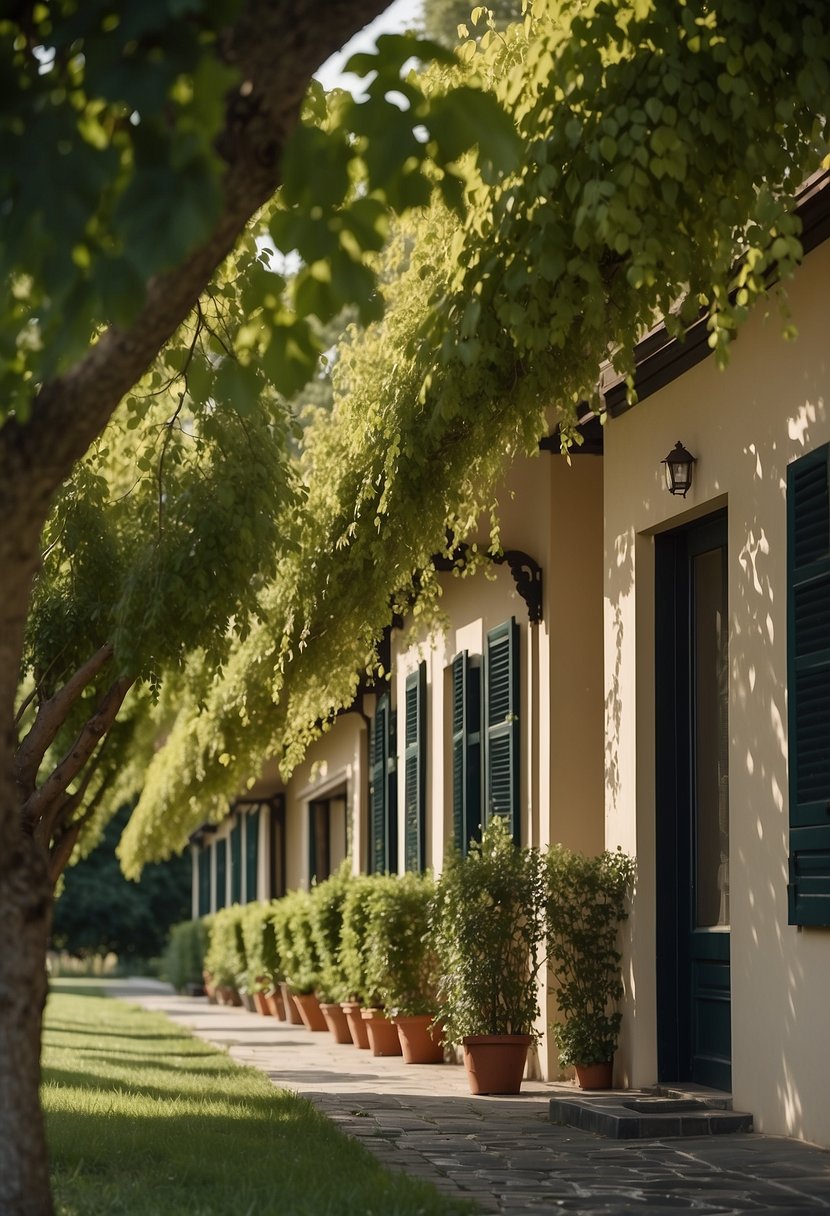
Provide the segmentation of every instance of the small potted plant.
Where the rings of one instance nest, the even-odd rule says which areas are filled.
[[[285,914],[277,919],[276,926],[277,938],[287,983],[303,1023],[309,1031],[319,1032],[327,1029],[315,991],[319,981],[320,963],[313,937],[311,918],[311,896],[309,892],[297,890],[284,897],[289,902]]]
[[[618,929],[627,915],[626,899],[634,874],[634,861],[619,850],[589,858],[560,846],[552,846],[545,859],[546,879],[546,920],[550,968],[563,1021],[552,1028],[562,1066],[573,1065],[582,1089],[611,1088],[614,1057],[622,1018],[616,1006],[623,992],[618,945]]]
[[[270,981],[267,976],[264,954],[265,936],[265,925],[268,909],[263,905],[255,902],[245,906],[242,912],[241,921],[242,936],[245,950],[247,991],[251,994],[256,1011],[262,1015],[271,1015],[266,999],[266,993],[270,986]]]
[[[266,981],[265,994],[266,1005],[270,1013],[281,1021],[286,1021],[286,1012],[280,985],[284,977],[277,941],[274,914],[278,901],[274,900],[264,906],[262,932],[262,952],[263,972]]]
[[[494,818],[486,829],[480,843],[473,843],[466,858],[452,853],[437,884],[433,923],[442,972],[440,1014],[450,1041],[461,1043],[472,1093],[519,1093],[529,1046],[538,1036],[534,1025],[539,1015],[537,984],[543,926],[543,887],[541,862],[537,851],[515,846],[502,819]]]
[[[443,1027],[435,1020],[438,1003],[437,993],[440,976],[439,962],[431,930],[430,917],[435,891],[434,880],[430,874],[407,873],[400,877],[388,877],[379,882],[373,895],[366,937],[366,970],[370,985],[376,992],[397,1032],[405,1063],[442,1063],[444,1058]]]
[[[388,892],[400,881],[397,876],[375,875],[367,887],[363,910],[364,920],[362,950],[362,990],[360,994],[363,1004],[361,1014],[368,1036],[370,1048],[374,1056],[402,1055],[402,1050],[397,1029],[389,1019],[381,989],[386,978],[385,969],[387,930],[384,918],[387,905]]]
[[[365,964],[365,942],[369,905],[373,888],[379,880],[378,876],[361,875],[355,877],[350,884],[343,904],[341,949],[340,956],[347,998],[341,1005],[347,1018],[354,1045],[365,1050],[369,1049],[368,1031],[362,1017],[363,1005],[371,1005],[374,994],[369,992]]]
[[[205,969],[210,974],[218,1002],[227,1005],[241,1005],[240,988],[245,986],[245,958],[241,924],[241,909],[237,904],[218,911],[212,918],[209,943],[205,958]]]
[[[346,859],[335,873],[311,890],[311,924],[313,937],[319,960],[318,996],[320,1000],[320,1008],[329,1031],[337,1043],[352,1044],[352,1039],[347,1019],[341,1003],[349,995],[341,958],[343,907],[352,878],[350,862]]]
[[[298,971],[298,963],[294,950],[291,920],[293,912],[294,902],[297,892],[289,892],[274,902],[271,918],[273,923],[276,946],[280,961],[280,974],[279,989],[287,1022],[293,1025],[303,1025],[303,1020],[291,990],[290,976]]]

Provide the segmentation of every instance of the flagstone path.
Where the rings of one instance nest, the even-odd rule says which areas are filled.
[[[739,1213],[804,1213],[830,1210],[830,1151],[783,1138],[749,1134],[631,1142],[609,1141],[583,1131],[550,1124],[548,1115],[550,1097],[572,1091],[571,1087],[526,1081],[520,1097],[471,1097],[463,1069],[454,1065],[407,1066],[398,1058],[375,1058],[368,1052],[334,1044],[328,1033],[313,1033],[241,1010],[208,1005],[205,1000],[174,996],[136,984],[112,985],[112,994],[165,1014],[208,1042],[226,1048],[236,1061],[262,1069],[275,1084],[305,1096],[349,1135],[362,1141],[384,1164],[430,1181],[442,1192],[471,1199],[482,1212],[535,1216],[580,1212],[581,1216],[627,1216],[631,1213],[671,1216],[686,1212],[727,1216]]]

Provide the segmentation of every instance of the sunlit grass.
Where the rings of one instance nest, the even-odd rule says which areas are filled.
[[[428,1184],[383,1169],[363,1147],[342,1135],[305,1100],[276,1089],[260,1073],[239,1065],[158,1015],[95,994],[94,984],[86,986],[88,994],[53,993],[48,1003],[44,1041],[44,1100],[58,1216],[349,1216],[447,1216],[472,1210],[443,1197]]]

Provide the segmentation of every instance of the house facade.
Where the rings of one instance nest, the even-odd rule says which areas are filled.
[[[753,1112],[757,1129],[830,1144],[830,1064],[822,1047],[830,1005],[830,517],[827,498],[830,433],[830,249],[825,177],[806,194],[801,206],[807,257],[786,291],[799,338],[785,343],[777,302],[756,310],[734,343],[728,368],[721,373],[692,334],[682,347],[653,336],[640,347],[637,406],[625,410],[620,388],[608,385],[604,451],[604,593],[606,842],[636,856],[638,877],[627,937],[623,1039],[617,1059],[619,1084],[685,1081],[732,1091],[736,1108]],[[678,441],[697,458],[686,497],[667,493],[662,462]]]
[[[267,898],[323,878],[348,854],[356,871],[440,870],[448,846],[464,848],[494,813],[505,817],[518,843],[544,846],[554,840],[589,853],[620,846],[636,859],[637,877],[624,938],[623,1032],[615,1063],[615,1083],[639,1088],[659,1082],[731,1091],[736,1108],[753,1112],[756,1129],[830,1144],[830,1063],[823,1049],[830,999],[830,316],[830,190],[825,173],[801,197],[805,262],[786,291],[799,338],[785,343],[775,292],[741,329],[724,372],[710,359],[704,322],[677,344],[658,328],[637,348],[637,405],[628,407],[623,384],[603,382],[607,420],[569,465],[552,451],[513,465],[498,496],[504,558],[466,578],[440,565],[445,625],[430,637],[399,621],[389,636],[389,683],[363,695],[315,745],[286,786],[268,772],[224,824],[194,837],[194,916],[236,898]],[[696,459],[686,496],[667,490],[665,458],[679,441]],[[554,998],[543,991],[541,1076],[560,1075],[549,1026],[556,1013]]]

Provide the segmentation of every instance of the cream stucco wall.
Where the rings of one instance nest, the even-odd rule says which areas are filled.
[[[423,659],[427,664],[427,864],[438,872],[451,836],[450,663],[460,649],[481,656],[488,631],[514,616],[520,628],[521,704],[520,814],[522,843],[544,846],[555,840],[590,853],[602,850],[604,839],[603,792],[602,572],[602,460],[596,457],[576,457],[570,466],[559,455],[544,454],[515,463],[498,494],[502,548],[522,550],[538,562],[543,571],[543,620],[530,625],[527,608],[505,564],[466,578],[444,575],[442,605],[448,626],[435,637],[412,640],[407,633],[393,633],[393,703],[403,707],[406,678]],[[542,1039],[538,1064],[544,1076],[558,1075],[556,1052],[546,1028],[555,1015],[555,1002],[542,984]],[[401,762],[403,724],[398,714],[399,869],[403,869],[404,766]]]
[[[789,462],[830,439],[830,329],[826,288],[830,277],[830,242],[811,253],[788,292],[800,337],[785,344],[775,303],[767,318],[760,308],[736,340],[728,369],[722,374],[709,359],[606,426],[604,467],[605,577],[606,828],[608,845],[620,845],[637,856],[638,877],[626,959],[627,1000],[620,1060],[627,1080],[638,1085],[656,1080],[654,820],[654,533],[727,506],[730,633],[730,824],[731,846],[733,1082],[735,1106],[755,1113],[757,1128],[830,1144],[830,1060],[824,1046],[830,1006],[830,931],[789,928],[786,903],[788,806],[786,670],[786,469]],[[699,458],[688,499],[673,498],[663,489],[661,460],[678,439]]]
[[[286,889],[309,886],[309,806],[312,801],[336,797],[342,791],[345,795],[345,814],[347,838],[355,872],[365,868],[367,817],[367,731],[365,722],[358,712],[339,715],[330,729],[310,747],[302,764],[294,771],[286,788]],[[332,841],[332,868],[336,867],[344,854],[340,841]],[[338,826],[343,816],[337,815]]]

